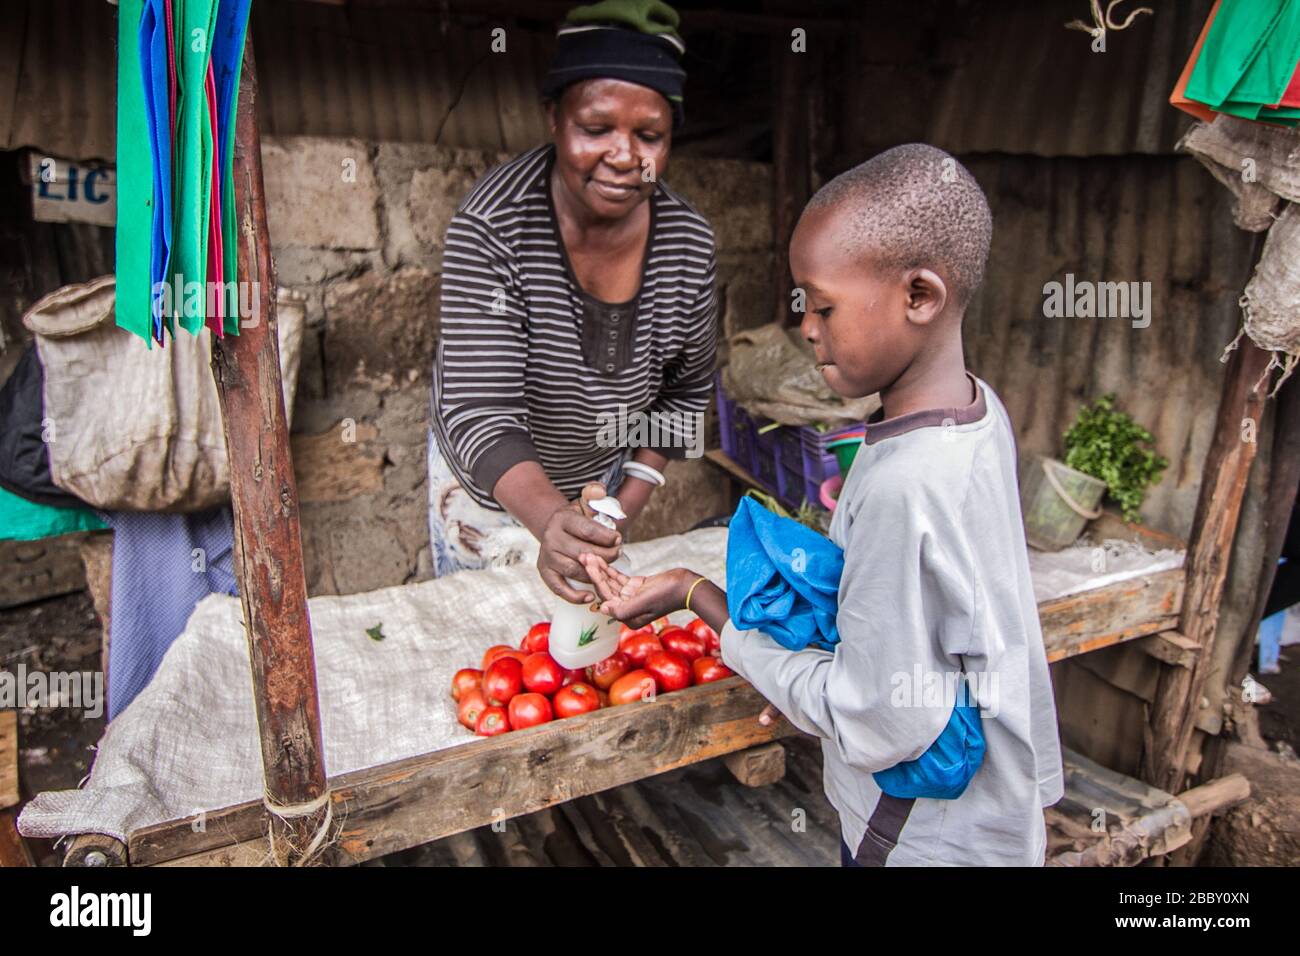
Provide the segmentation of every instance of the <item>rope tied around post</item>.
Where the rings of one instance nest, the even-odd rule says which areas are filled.
[[[287,824],[291,820],[314,816],[324,807],[325,815],[305,848],[299,848],[290,840],[280,841],[274,821],[268,821],[268,840],[273,861],[287,860],[292,867],[310,866],[326,848],[333,820],[331,793],[327,791],[315,800],[291,804],[276,804],[269,793],[264,791],[262,801],[267,812]],[[291,833],[293,827],[286,827]]]

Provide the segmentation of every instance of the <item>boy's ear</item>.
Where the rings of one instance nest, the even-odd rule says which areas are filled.
[[[908,321],[921,325],[927,325],[942,314],[947,303],[948,291],[943,279],[932,270],[923,268],[914,268],[905,273],[906,291],[906,312]]]

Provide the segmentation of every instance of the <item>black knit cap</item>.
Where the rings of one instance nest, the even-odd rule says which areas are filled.
[[[677,12],[662,0],[604,0],[598,3],[576,8],[570,12],[557,32],[556,53],[542,90],[544,98],[557,99],[570,84],[592,78],[611,78],[638,84],[657,91],[668,100],[672,109],[674,129],[684,124],[683,92],[686,74],[679,61],[686,48],[676,30],[679,20]]]

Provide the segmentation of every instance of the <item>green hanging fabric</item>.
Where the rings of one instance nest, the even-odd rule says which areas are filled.
[[[177,142],[174,161],[176,190],[176,221],[173,233],[172,275],[180,277],[181,288],[174,290],[181,326],[196,335],[204,324],[207,295],[208,226],[214,153],[205,87],[217,6],[216,0],[176,0],[179,43],[177,50],[178,94]]]
[[[1229,96],[1229,102],[1269,107],[1279,103],[1285,93],[1300,56],[1300,0],[1285,0],[1264,43]]]
[[[220,121],[225,139],[221,145],[219,167],[222,180],[222,232],[224,252],[224,276],[227,298],[223,328],[226,334],[239,334],[237,250],[238,234],[234,197],[233,163],[238,97],[251,0],[220,0],[217,34],[213,46],[214,63],[218,72],[218,98],[223,114]]]
[[[92,510],[86,507],[58,507],[32,502],[0,487],[0,539],[27,541],[36,540],[79,531],[99,530],[107,527]]]
[[[116,124],[117,219],[115,232],[116,324],[141,337],[152,348],[150,308],[153,165],[149,131],[146,119],[139,42],[139,34],[144,0],[120,0],[118,11],[117,115]]]
[[[1285,91],[1300,54],[1300,0],[1224,0],[1214,20],[1186,89],[1186,96],[1219,111],[1254,119],[1262,108],[1278,103]]]

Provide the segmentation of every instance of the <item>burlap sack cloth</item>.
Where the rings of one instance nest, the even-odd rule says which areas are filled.
[[[23,317],[24,325],[33,332],[45,376],[43,397],[52,481],[93,507],[105,510],[194,511],[216,506],[229,498],[229,476],[219,403],[211,367],[210,334],[171,338],[163,348],[152,347],[114,324],[115,277],[105,276],[84,284],[66,286],[37,301]],[[304,298],[281,288],[277,298],[277,323],[280,361],[286,409],[292,410],[305,318]]]
[[[784,328],[774,322],[755,329],[742,331],[729,338],[729,362],[723,373],[723,385],[728,396],[750,413],[790,426],[823,424],[838,427],[862,422],[881,405],[877,395],[851,401],[832,392],[816,367],[813,349],[802,338],[797,328]]]
[[[1277,366],[1284,370],[1274,389],[1274,393],[1294,370],[1300,351],[1300,212],[1300,131],[1220,114],[1211,124],[1196,123],[1177,146],[1195,157],[1236,196],[1234,220],[1239,227],[1252,232],[1269,231],[1259,261],[1241,299],[1244,320],[1242,330],[1224,352],[1233,350],[1244,332],[1259,347],[1274,353],[1266,374]]]

